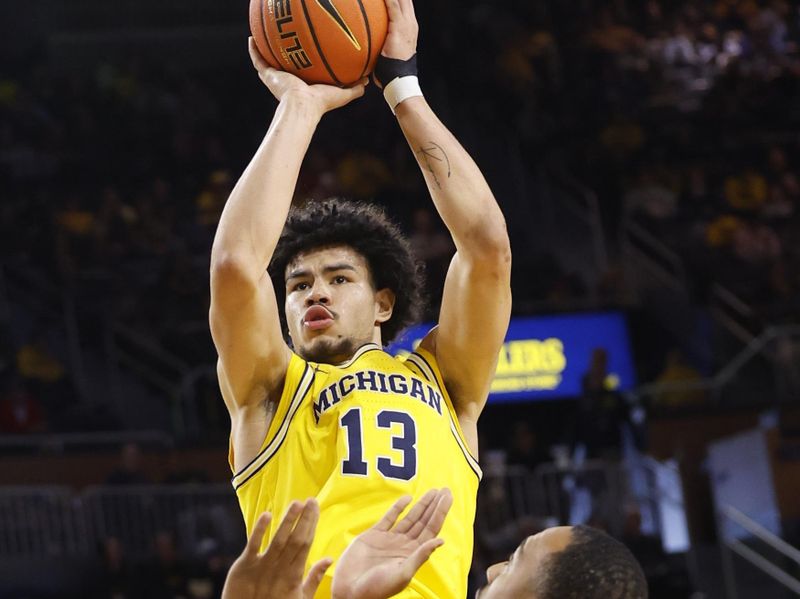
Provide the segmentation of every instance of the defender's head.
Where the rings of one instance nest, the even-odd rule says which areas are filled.
[[[417,321],[422,310],[422,268],[413,257],[409,244],[400,231],[378,206],[336,199],[319,202],[312,201],[291,210],[269,268],[278,303],[285,302],[282,324],[288,333],[295,351],[305,359],[317,362],[338,363],[346,360],[361,346],[369,342],[388,345],[404,327]]]
[[[488,584],[476,594],[476,599],[647,599],[648,593],[645,577],[636,559],[624,545],[599,530],[584,526],[551,528],[524,540],[508,561],[491,566],[487,571]]]

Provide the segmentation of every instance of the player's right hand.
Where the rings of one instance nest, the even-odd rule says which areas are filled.
[[[254,40],[251,36],[248,41],[249,52],[253,65],[262,81],[278,101],[290,101],[292,98],[309,101],[312,107],[318,111],[320,117],[327,112],[343,106],[364,95],[366,86],[370,81],[366,77],[351,87],[347,88],[340,88],[335,86],[320,84],[309,85],[293,74],[275,69],[269,66],[258,51]]]
[[[331,559],[325,558],[313,565],[304,582],[303,574],[319,516],[319,506],[315,499],[310,499],[305,502],[293,501],[268,547],[262,554],[259,550],[272,516],[268,513],[261,514],[243,552],[232,565],[227,577],[221,599],[312,599],[326,571],[332,563]]]
[[[450,490],[446,488],[427,492],[399,523],[395,524],[402,511],[410,504],[411,498],[407,496],[399,499],[377,524],[355,538],[340,557],[335,570],[332,589],[332,599],[388,599],[403,590],[410,582],[418,570],[444,541],[438,537],[453,500]]]

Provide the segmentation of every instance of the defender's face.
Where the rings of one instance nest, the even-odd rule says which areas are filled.
[[[564,526],[550,528],[527,538],[521,543],[508,561],[496,564],[487,569],[487,585],[477,592],[476,599],[508,599],[512,597],[535,599],[537,595],[531,585],[531,581],[536,579],[544,561],[549,555],[562,551],[571,543],[572,527]]]
[[[388,320],[391,315],[394,297],[390,290],[375,290],[366,260],[363,256],[348,246],[334,246],[299,254],[288,266],[285,274],[286,288],[285,313],[294,350],[307,360],[336,364],[345,361],[361,346],[370,342],[380,343],[380,324]]]

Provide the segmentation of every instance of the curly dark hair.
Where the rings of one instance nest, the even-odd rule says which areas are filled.
[[[285,275],[288,264],[299,254],[324,247],[344,245],[354,249],[366,259],[374,285],[377,290],[389,288],[396,296],[392,317],[381,325],[382,342],[388,346],[404,328],[419,321],[424,308],[423,288],[424,264],[414,258],[409,243],[397,225],[392,222],[381,207],[372,204],[338,199],[320,201],[308,201],[301,207],[292,207],[268,269],[279,305],[283,306],[285,299]],[[285,311],[280,309],[282,327],[286,330]]]
[[[542,565],[543,575],[538,576],[533,582],[538,597],[545,599],[647,599],[648,595],[647,583],[640,565],[625,545],[600,530],[586,526],[577,526],[572,529],[570,542],[564,550],[546,557]]]

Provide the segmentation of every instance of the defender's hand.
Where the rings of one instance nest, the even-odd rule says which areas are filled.
[[[335,570],[332,591],[333,599],[386,599],[402,591],[409,583],[418,570],[444,541],[436,536],[440,531],[452,503],[452,495],[449,489],[428,491],[401,521],[395,525],[396,520],[412,499],[408,496],[401,498],[377,524],[354,539],[341,556]]]
[[[369,78],[364,78],[352,87],[346,88],[340,88],[335,86],[320,84],[309,85],[293,74],[275,69],[269,66],[260,54],[252,37],[248,39],[249,52],[253,65],[261,80],[275,97],[281,102],[293,98],[307,100],[318,113],[320,117],[327,112],[343,106],[364,95],[365,87],[369,83]]]
[[[262,514],[256,524],[244,550],[231,567],[223,589],[222,599],[312,599],[326,571],[333,561],[327,558],[319,561],[310,570],[307,578],[303,582],[303,573],[319,516],[319,507],[315,499],[310,499],[304,503],[292,502],[271,543],[264,553],[258,553],[271,518],[269,513]]]
[[[384,57],[401,60],[409,60],[416,52],[418,33],[419,29],[412,0],[385,0],[389,19],[388,33],[381,53]]]

